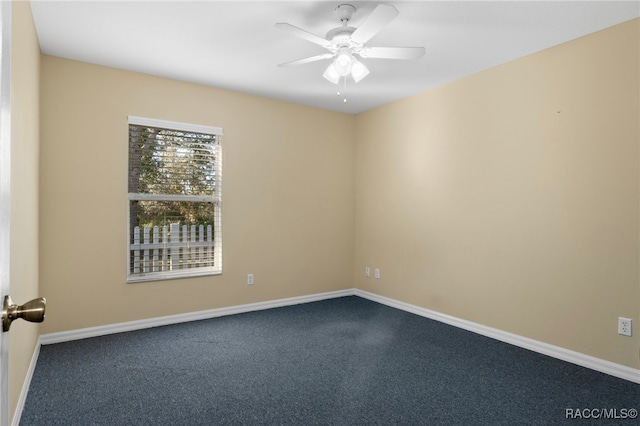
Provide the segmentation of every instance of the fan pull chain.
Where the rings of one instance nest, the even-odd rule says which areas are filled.
[[[346,103],[347,101],[346,94],[347,80],[347,76],[344,76],[344,89],[345,95],[343,101],[343,103]]]
[[[346,93],[347,81],[347,76],[343,76],[345,77],[341,77],[345,80],[344,81],[343,93]],[[341,95],[340,89],[338,86],[337,95],[339,98]],[[347,101],[346,94],[345,94],[343,99],[343,103],[346,103]]]

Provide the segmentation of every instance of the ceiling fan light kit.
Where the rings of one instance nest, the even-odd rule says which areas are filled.
[[[323,77],[332,83],[338,84],[343,78],[346,86],[346,79],[350,75],[357,84],[371,72],[358,58],[401,59],[417,59],[423,56],[425,52],[424,47],[367,47],[366,43],[399,14],[394,6],[379,4],[358,28],[347,26],[356,9],[353,5],[341,4],[335,8],[336,15],[343,25],[330,30],[323,38],[287,23],[280,23],[274,24],[277,28],[319,45],[327,49],[328,53],[281,64],[278,66],[285,67],[299,65],[326,59],[334,59],[324,72]]]
[[[347,76],[351,70],[351,65],[354,59],[353,55],[350,49],[346,47],[341,47],[337,56],[333,63],[338,73],[343,77]]]
[[[357,83],[369,74],[370,72],[367,68],[363,63],[356,60],[352,65],[351,70],[351,75],[355,82]]]
[[[338,84],[339,80],[340,80],[341,76],[337,70],[335,65],[336,64],[332,62],[327,68],[322,76],[329,81],[335,84]]]

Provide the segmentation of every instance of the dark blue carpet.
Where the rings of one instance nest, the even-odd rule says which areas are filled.
[[[45,346],[42,346],[20,425],[286,425],[546,425],[557,424],[624,425],[638,424],[638,420],[629,418],[639,407],[640,385],[635,384],[357,297],[347,297],[323,301]],[[612,419],[567,419],[567,409],[581,409],[581,414],[619,417]]]

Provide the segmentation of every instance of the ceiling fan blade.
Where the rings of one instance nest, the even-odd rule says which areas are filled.
[[[331,45],[330,41],[304,30],[287,23],[276,23],[275,27],[281,30],[319,45],[327,48]]]
[[[417,59],[421,57],[425,54],[425,47],[367,47],[360,50],[360,56],[364,58],[398,59],[405,59],[409,60],[413,59]]]
[[[364,44],[369,40],[387,24],[393,20],[399,13],[395,7],[389,5],[379,4],[374,10],[365,20],[353,33],[350,39],[356,42]]]
[[[311,57],[306,58],[285,63],[280,64],[277,66],[281,67],[285,67],[301,65],[308,63],[330,58],[336,55],[337,54],[331,53],[326,53],[324,54],[318,55]]]

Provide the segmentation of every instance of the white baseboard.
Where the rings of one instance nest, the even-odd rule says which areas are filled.
[[[40,335],[40,343],[44,345],[148,328],[242,313],[306,303],[334,298],[354,295],[457,327],[504,342],[623,379],[640,384],[640,370],[587,355],[487,326],[427,309],[358,289],[352,289],[343,290],[241,305],[162,317],[54,333]],[[32,362],[35,367],[35,358]]]
[[[610,375],[640,384],[640,369],[636,369],[549,344],[511,333],[441,313],[358,289],[354,289],[354,295],[392,307],[438,321],[504,342],[581,366]]]
[[[40,337],[36,343],[30,364],[27,371],[23,385],[17,404],[14,416],[11,423],[12,426],[19,426],[19,424],[30,386],[37,362],[39,356],[41,345],[41,341]]]
[[[46,334],[40,336],[40,341],[42,345],[64,342],[105,335],[161,326],[181,323],[261,310],[300,304],[341,297],[354,295],[353,289],[343,290],[275,300],[200,311],[194,312],[114,324]]]

